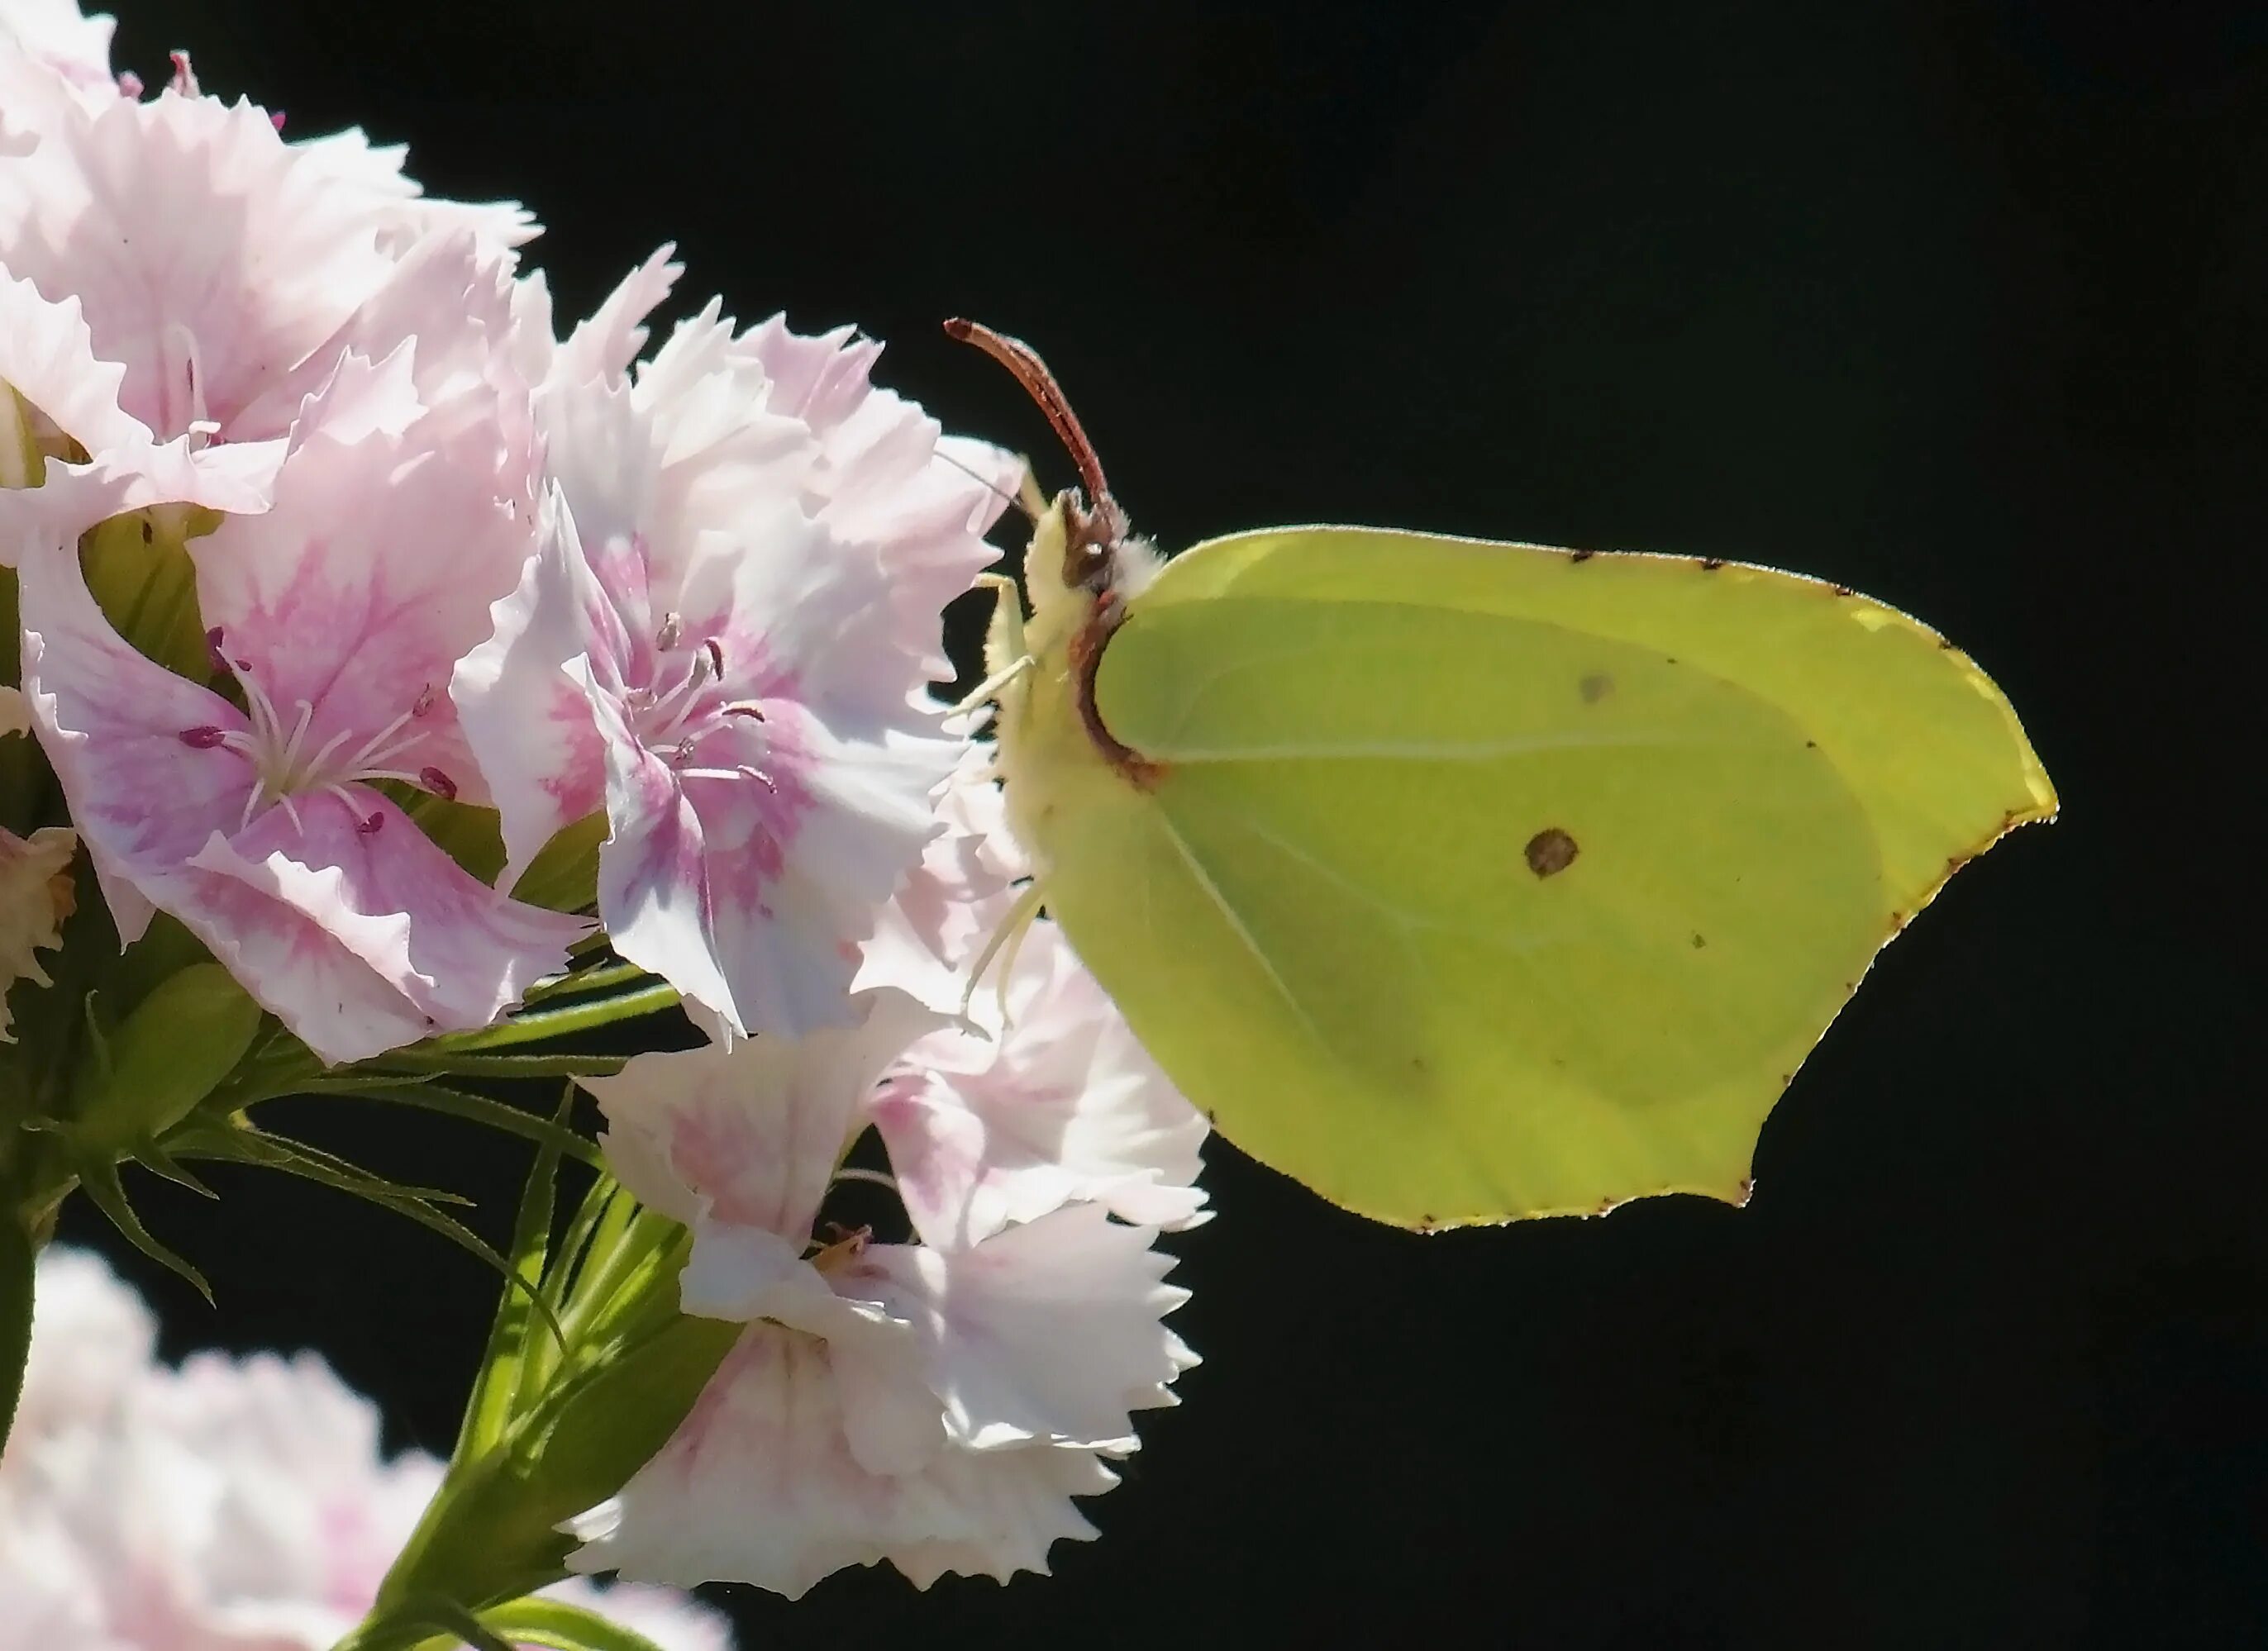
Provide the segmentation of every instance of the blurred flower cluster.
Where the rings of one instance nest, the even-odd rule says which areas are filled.
[[[122,1651],[150,1646],[254,1651],[320,1651],[354,1628],[442,1478],[442,1464],[418,1451],[382,1459],[378,1413],[316,1357],[198,1352],[176,1367],[155,1361],[156,1327],[142,1300],[92,1253],[56,1247],[40,1257],[35,1335],[15,1427],[0,1462],[0,1643],[4,1651]],[[605,1590],[577,1579],[545,1590],[636,1629],[662,1651],[725,1651],[731,1637],[719,1618],[671,1590],[629,1584]]]
[[[521,208],[432,199],[357,130],[303,137],[265,108],[205,92],[184,54],[154,94],[110,64],[110,24],[63,0],[0,0],[0,591],[20,634],[0,690],[0,1398],[20,1366],[33,1299],[73,1274],[34,1261],[65,1199],[86,1196],[151,1255],[198,1276],[133,1210],[124,1165],[197,1185],[197,1161],[231,1160],[313,1178],[445,1230],[507,1278],[492,1341],[451,1463],[376,1464],[367,1411],[306,1366],[200,1364],[134,1380],[134,1416],[209,1404],[247,1420],[190,1422],[201,1468],[137,1442],[169,1423],[104,1422],[106,1442],[11,1449],[7,1517],[86,1553],[144,1553],[141,1518],[207,1532],[147,1535],[210,1593],[235,1557],[179,1558],[232,1522],[284,1518],[284,1493],[232,1500],[232,1475],[288,1475],[304,1449],[353,1476],[390,1572],[327,1586],[322,1610],[371,1612],[344,1643],[379,1651],[586,1570],[678,1582],[737,1578],[793,1595],[834,1568],[887,1559],[914,1579],[1042,1569],[1053,1540],[1093,1534],[1071,1500],[1100,1492],[1190,1354],[1161,1321],[1180,1301],[1153,1238],[1198,1220],[1201,1120],[1162,1078],[1045,919],[1029,925],[984,746],[930,692],[947,677],[940,613],[998,554],[984,538],[1022,480],[1012,454],[956,437],[872,379],[880,346],[855,332],[737,327],[712,300],[648,351],[648,323],[682,273],[664,247],[574,325],[557,321]],[[538,1158],[511,1246],[491,1250],[429,1188],[398,1185],[266,1127],[264,1102],[324,1093],[445,1111],[528,1137]],[[594,1144],[550,1105],[497,1084],[580,1080],[608,1121]],[[99,1449],[153,1479],[151,1507],[51,1464]],[[598,1173],[572,1218],[553,1222],[552,1176],[571,1159]],[[115,1369],[144,1360],[147,1322],[113,1302]],[[60,1439],[37,1379],[18,1427]]]

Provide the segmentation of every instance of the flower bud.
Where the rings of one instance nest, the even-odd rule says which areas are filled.
[[[222,965],[196,963],[171,975],[152,990],[105,1040],[108,1059],[83,1062],[75,1076],[70,1134],[80,1151],[114,1158],[158,1136],[184,1118],[225,1079],[249,1049],[264,1013]]]

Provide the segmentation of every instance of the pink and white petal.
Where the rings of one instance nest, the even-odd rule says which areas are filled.
[[[805,1256],[806,1243],[744,1222],[710,1219],[705,1209],[693,1218],[694,1245],[680,1279],[680,1309],[689,1315],[744,1324],[767,1318],[825,1338],[851,1327],[857,1310],[836,1296]],[[610,1154],[624,1130],[609,1130],[600,1140]]]
[[[1049,1574],[1048,1553],[1057,1540],[1090,1541],[1099,1533],[1078,1509],[1072,1499],[1102,1494],[1118,1484],[1118,1479],[1094,1450],[1045,1445],[996,1451],[945,1454],[931,1475],[985,1530],[979,1539],[930,1538],[893,1548],[890,1561],[917,1588],[926,1589],[942,1574],[984,1575],[1005,1583],[1020,1572]]]
[[[27,152],[42,131],[41,106],[65,97],[89,107],[120,99],[121,88],[110,68],[111,37],[116,24],[108,15],[84,16],[75,0],[10,0],[0,7],[0,154]]]
[[[1010,1222],[1029,1221],[1071,1200],[1093,1200],[1126,1221],[1177,1230],[1204,1221],[1204,1193],[1195,1185],[1208,1126],[1155,1065],[1052,923],[1042,920],[1026,932],[1008,978],[1008,1016],[1001,1022],[993,992],[981,990],[971,1009],[988,1024],[990,1038],[955,1029],[924,1039],[878,1092],[871,1109],[916,1227],[931,1244],[957,1249],[982,1241]]]
[[[1042,1453],[1005,1453],[996,1457],[942,1451],[919,1473],[875,1474],[858,1462],[844,1427],[835,1348],[789,1328],[764,1325],[751,1330],[723,1363],[674,1439],[608,1502],[563,1527],[583,1543],[567,1559],[574,1571],[619,1569],[625,1577],[689,1585],[709,1580],[744,1581],[797,1598],[832,1571],[906,1554],[916,1567],[955,1566],[992,1574],[1039,1567],[1052,1539],[1092,1534],[1068,1499],[1108,1487],[1092,1474],[1064,1473]]]
[[[887,549],[843,539],[775,485],[751,485],[734,499],[727,525],[695,532],[659,533],[651,560],[654,604],[680,613],[688,635],[717,637],[724,647],[728,676],[803,701],[836,721],[907,722],[909,701],[926,680],[922,651],[936,647],[941,604],[955,592],[940,588],[923,594],[929,609],[922,637],[908,635],[899,608],[911,583],[889,565]],[[933,723],[941,708],[932,706],[917,720]],[[666,561],[659,550],[665,542],[677,547]],[[721,498],[703,507],[721,513]]]
[[[1007,829],[1000,788],[991,780],[990,745],[970,741],[937,796],[936,814],[946,828],[925,845],[920,862],[902,880],[863,950],[854,989],[893,984],[957,1018],[968,992],[968,971],[1015,904],[1014,883],[1031,870]],[[976,1069],[990,1064],[994,1053],[981,1044]]]
[[[381,951],[390,941],[397,956],[406,950],[408,919],[334,919],[328,927],[239,877],[191,870],[151,877],[145,884],[159,905],[183,921],[250,994],[324,1060],[339,1065],[420,1040],[439,1030],[399,988],[367,965],[362,953]],[[210,840],[225,866],[230,862],[225,838],[217,832]],[[294,888],[304,899],[312,891]]]
[[[609,1122],[608,1137],[634,1134],[658,1149],[685,1191],[705,1201],[707,1220],[763,1229],[801,1247],[844,1149],[860,1126],[859,1104],[878,1075],[937,1018],[900,994],[875,992],[850,1006],[853,1025],[799,1038],[766,1038],[636,1056],[615,1077],[584,1079]]]
[[[606,758],[593,703],[596,690],[587,667],[572,673],[566,668],[591,648],[594,611],[608,605],[584,559],[575,523],[555,484],[541,500],[536,547],[515,590],[491,605],[491,636],[466,653],[453,668],[449,688],[467,741],[499,815],[507,858],[500,885],[509,887],[556,833],[606,805]]]
[[[184,743],[186,730],[242,730],[246,719],[232,705],[140,655],[113,631],[85,589],[74,548],[26,556],[18,570],[23,633],[24,691],[43,748],[54,767],[123,941],[136,939],[150,921],[156,881],[178,870],[216,833],[236,830],[257,779],[249,760],[228,747]]]
[[[824,724],[781,707],[764,727],[771,748],[762,759],[777,790],[750,782],[688,781],[685,789],[699,811],[708,853],[710,936],[732,1000],[718,1009],[747,1032],[795,1032],[839,1020],[839,1002],[858,972],[858,944],[869,936],[892,888],[918,856],[933,826],[921,798],[952,757],[947,743],[889,734],[872,739],[841,738]]]
[[[646,319],[668,296],[684,267],[674,261],[674,244],[666,243],[626,276],[588,319],[578,324],[551,360],[544,382],[549,386],[596,383],[611,385],[622,382],[648,338]]]
[[[415,346],[405,341],[377,359],[350,350],[334,356],[328,375],[299,403],[290,419],[290,435],[258,444],[230,443],[208,453],[232,454],[248,445],[274,451],[267,495],[272,501],[275,480],[286,458],[319,439],[337,446],[353,446],[377,436],[398,440],[406,436],[427,410],[417,389]]]
[[[671,559],[650,557],[653,605],[678,613],[687,636],[717,639],[725,655],[726,679],[769,698],[785,697],[835,713],[880,722],[905,720],[907,696],[915,681],[911,663],[898,651],[888,624],[887,572],[871,550],[836,540],[791,496],[756,496],[743,501],[729,528],[682,535]]]
[[[623,384],[593,381],[561,386],[547,393],[541,409],[548,473],[571,516],[577,544],[602,599],[586,602],[587,649],[593,654],[600,682],[611,684],[651,673],[656,622],[652,611],[648,567],[655,473],[659,461],[648,425]]]
[[[404,144],[375,145],[358,127],[291,142],[290,148],[328,169],[338,191],[364,193],[381,225],[381,246],[404,247],[431,234],[471,232],[485,256],[499,257],[533,239],[541,231],[531,213],[519,203],[507,201],[468,202],[425,196],[421,185],[401,172],[408,150]]]
[[[870,1301],[911,1324],[925,1354],[926,1373],[956,1440],[975,1450],[1043,1441],[1124,1450],[1134,1447],[1130,1406],[1179,1373],[1162,1317],[1186,1300],[1189,1293],[1162,1281],[1173,1261],[1152,1248],[1152,1230],[1113,1222],[1100,1206],[1079,1203],[1004,1231],[964,1251],[948,1252],[921,1245],[872,1245],[830,1280],[838,1292]]]
[[[96,110],[73,109],[49,125],[36,150],[0,172],[0,237],[11,269],[51,296],[70,291],[83,301],[96,354],[125,366],[121,405],[163,438],[186,434],[193,419],[214,419],[227,437],[232,419],[268,385],[307,357],[386,277],[391,262],[377,246],[378,221],[355,192],[334,190],[331,169],[289,149],[261,108],[168,92],[146,104],[119,99]]]
[[[771,382],[768,406],[807,422],[819,445],[807,487],[830,531],[845,540],[880,547],[900,626],[929,678],[939,680],[953,674],[941,649],[938,612],[999,555],[982,537],[1015,497],[1026,467],[1020,457],[986,443],[945,436],[918,405],[871,385],[869,376],[880,346],[841,330],[813,338],[799,337],[776,316],[743,334],[739,346],[762,365]]]
[[[738,351],[756,363],[771,386],[767,400],[777,413],[800,420],[822,437],[856,412],[871,393],[871,371],[882,352],[882,345],[845,325],[818,334],[798,334],[788,327],[784,313],[776,314],[745,330],[737,340]]]
[[[10,386],[47,422],[90,455],[146,445],[152,437],[149,429],[123,410],[120,400],[125,368],[96,356],[80,298],[67,289],[60,298],[49,300],[30,280],[17,277],[0,266],[0,385]],[[23,480],[0,475],[7,486],[25,486]]]
[[[681,1310],[698,1316],[750,1323],[765,1320],[822,1339],[829,1344],[849,1446],[861,1467],[877,1473],[912,1473],[925,1464],[946,1442],[939,1402],[923,1378],[922,1352],[908,1324],[875,1303],[846,1298],[831,1289],[821,1267],[803,1257],[804,1244],[763,1229],[702,1216],[696,1217],[694,1249],[681,1279]]]
[[[637,742],[615,701],[598,693],[586,660],[577,658],[564,667],[570,677],[580,679],[601,741],[609,834],[599,854],[598,907],[614,950],[625,959],[669,982],[712,1038],[723,1032],[745,1033],[711,935],[707,848],[702,822],[673,768]]]
[[[588,921],[514,902],[465,871],[384,796],[365,787],[354,786],[269,809],[233,839],[216,836],[190,861],[192,867],[262,895],[281,910],[312,923],[423,1016],[426,1032],[471,1030],[490,1024],[538,980],[565,966],[568,947],[591,931]],[[333,1061],[357,1059],[393,1046],[335,1029],[320,991],[291,976],[291,963],[252,936],[229,932],[217,903],[176,895],[173,909],[213,945],[217,938],[233,946],[232,972],[320,1054]]]
[[[902,1072],[888,1076],[869,1104],[868,1112],[885,1143],[894,1179],[916,1230],[926,1243],[946,1250],[966,1249],[1018,1220],[1030,1220],[1071,1200],[1080,1191],[1072,1174],[1042,1156],[994,1147],[985,1119],[932,1075]]]
[[[835,1570],[880,1561],[891,1538],[954,1523],[950,1507],[923,1479],[876,1476],[861,1468],[850,1453],[827,1343],[779,1326],[752,1328],[724,1361],[671,1441],[609,1501],[562,1527],[581,1543],[566,1560],[578,1573],[618,1570],[624,1578],[688,1586],[712,1580],[747,1581],[795,1599]]]
[[[436,768],[450,783],[431,787],[475,803],[486,802],[486,786],[466,744],[447,691],[457,660],[490,634],[491,605],[517,586],[533,543],[532,527],[493,494],[490,477],[426,444],[423,423],[404,439],[373,436],[350,445],[319,438],[295,448],[277,477],[274,508],[260,516],[231,517],[195,547],[201,610],[239,675],[254,679],[285,719],[301,701],[313,707],[306,738],[310,751],[336,738],[349,751],[394,726],[387,767],[409,773]]]
[[[252,392],[225,432],[232,442],[293,435],[305,399],[320,388],[341,356],[350,352],[377,361],[408,349],[413,363],[412,380],[420,407],[450,420],[446,435],[428,438],[436,445],[447,445],[456,464],[470,467],[475,444],[492,448],[494,470],[518,472],[512,495],[528,487],[533,461],[533,426],[525,406],[528,390],[500,359],[512,327],[512,284],[504,262],[468,231],[430,235],[411,245],[354,308],[341,316],[330,334],[298,362]],[[515,399],[520,403],[516,419],[501,417]]]
[[[718,565],[738,571],[741,561],[762,556],[756,569],[790,576],[823,577],[831,564],[811,560],[834,543],[809,515],[808,487],[815,445],[803,424],[765,410],[763,375],[752,363],[733,363],[725,325],[717,320],[713,302],[708,312],[678,327],[658,363],[641,369],[633,398],[656,462],[651,507],[642,517],[657,603],[673,592],[688,618],[715,613],[706,598],[682,591],[692,576],[692,558],[705,541],[724,552]],[[719,341],[714,370],[665,396],[655,394],[656,365],[686,359],[674,346],[695,334]]]

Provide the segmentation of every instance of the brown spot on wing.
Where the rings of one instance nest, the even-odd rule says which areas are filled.
[[[1587,549],[1579,549],[1572,552],[1570,555],[1571,564],[1580,564],[1591,559],[1598,553]]]
[[[1698,950],[1705,949],[1707,943],[1704,936],[1698,932],[1694,932],[1690,939],[1692,949]]]
[[[1596,703],[1613,691],[1614,684],[1612,677],[1605,672],[1594,672],[1584,675],[1578,682],[1579,693],[1586,704]]]
[[[1699,562],[1700,569],[1705,571],[1714,571],[1721,569],[1726,564],[1724,558],[1702,558]]]
[[[1561,827],[1551,826],[1537,833],[1525,845],[1523,852],[1528,868],[1539,878],[1548,877],[1564,870],[1574,862],[1580,852],[1579,846],[1570,833]]]

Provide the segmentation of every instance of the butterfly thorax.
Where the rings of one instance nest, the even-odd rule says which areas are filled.
[[[1108,792],[1128,784],[1147,790],[1161,777],[1162,768],[1112,736],[1095,701],[1096,676],[1110,637],[1124,620],[1129,600],[1155,576],[1161,560],[1151,545],[1128,532],[1123,514],[1107,495],[1099,508],[1089,510],[1075,492],[1064,492],[1038,517],[1024,557],[1024,586],[1030,609],[1027,617],[1014,611],[1012,598],[1004,596],[992,618],[987,642],[987,671],[1001,675],[1024,656],[1032,662],[998,693],[998,761],[1012,826],[1021,842],[1044,858],[1064,818],[1099,787]]]

